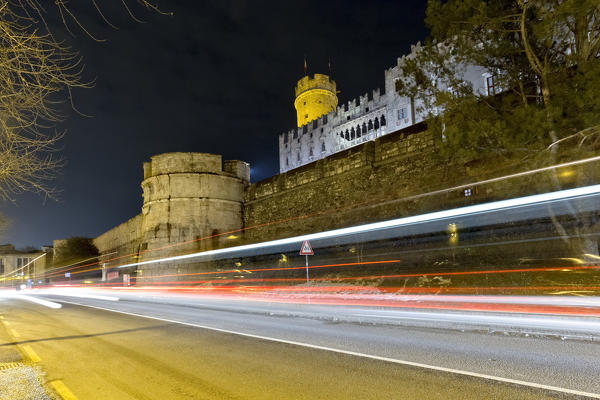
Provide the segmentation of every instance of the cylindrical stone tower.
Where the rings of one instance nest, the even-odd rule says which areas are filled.
[[[243,226],[242,213],[244,187],[249,184],[249,164],[241,161],[226,161],[223,168],[221,156],[203,153],[166,153],[151,157],[151,161],[144,163],[143,198],[140,254],[140,260],[144,260],[211,249],[220,246],[228,240],[227,236],[213,236],[238,229]]]
[[[299,80],[295,90],[296,98],[294,104],[297,111],[297,120],[298,128],[336,109],[338,103],[336,87],[336,83],[326,75],[320,74],[314,74],[314,77],[306,76]]]

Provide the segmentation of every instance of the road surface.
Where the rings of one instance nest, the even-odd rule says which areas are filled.
[[[327,307],[295,305],[271,305],[265,302],[236,304],[234,300],[175,301],[165,304],[158,299],[147,301],[129,297],[114,301],[53,296],[42,297],[63,304],[58,310],[16,299],[2,299],[0,313],[12,340],[0,346],[29,346],[46,372],[47,381],[61,380],[78,399],[456,399],[518,399],[578,398],[574,393],[600,393],[600,344],[590,341],[483,332],[475,330],[445,329],[404,324],[376,323],[377,317],[358,321],[336,320],[322,316],[330,312]],[[511,383],[465,375],[465,372],[524,382],[532,385]],[[380,314],[386,311],[366,308],[345,309],[346,313]],[[537,385],[559,387],[562,391],[531,387]],[[122,311],[117,313],[102,308]]]

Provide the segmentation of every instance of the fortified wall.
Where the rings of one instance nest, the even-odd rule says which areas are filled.
[[[436,154],[432,139],[422,123],[381,137],[249,186],[244,196],[244,217],[245,239],[250,242],[267,240],[321,231],[486,202],[529,195],[595,183],[600,179],[600,163],[575,165],[557,169],[547,169],[534,174],[521,174],[521,172],[594,156],[600,149],[589,146],[586,150],[566,144],[553,160],[544,153],[525,162],[521,159],[476,159],[446,164]],[[515,174],[510,179],[499,178]]]
[[[151,161],[144,163],[144,179],[141,184],[143,195],[142,213],[136,216],[96,238],[94,242],[101,254],[117,252],[117,256],[104,257],[106,259],[120,257],[118,264],[126,263],[188,252],[199,251],[220,247],[226,238],[218,234],[242,228],[242,220],[244,188],[249,184],[249,165],[242,161],[233,160],[223,162],[220,155],[201,153],[167,153],[151,157]]]
[[[509,180],[496,178],[539,167],[545,163],[533,159],[529,165],[520,160],[474,160],[448,165],[441,163],[435,152],[434,141],[421,124],[370,141],[293,170],[250,185],[248,164],[241,161],[222,161],[219,155],[199,153],[170,153],[154,156],[144,167],[142,213],[96,238],[94,242],[103,255],[117,250],[120,264],[286,237],[479,203],[555,190],[550,184],[555,181],[561,189],[597,182],[600,178],[599,163],[546,170],[532,175],[517,175]],[[143,273],[148,278],[173,270],[193,272],[195,265],[166,265],[158,264]],[[551,162],[558,163],[588,157],[600,150],[591,146],[587,153],[578,148],[572,155],[569,151],[562,152]]]
[[[375,205],[391,198],[397,198],[420,189],[414,183],[422,181],[424,170],[431,176],[439,175],[440,166],[435,166],[431,154],[433,139],[424,132],[417,133],[424,128],[420,126],[416,129],[400,131],[332,155],[328,157],[251,185],[246,191],[244,216],[245,236],[247,240],[269,239],[311,232],[320,231],[387,218],[399,214],[395,207],[379,207]],[[357,213],[357,207],[362,207],[361,211]]]

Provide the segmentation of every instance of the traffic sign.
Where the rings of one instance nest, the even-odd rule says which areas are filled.
[[[314,252],[308,240],[304,240],[299,254],[302,255],[314,255]]]

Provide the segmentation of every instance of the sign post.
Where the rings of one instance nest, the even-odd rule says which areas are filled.
[[[310,255],[314,255],[314,252],[308,240],[304,240],[300,251],[300,255],[305,255],[306,259],[306,277],[307,281],[306,286],[307,284],[307,291],[309,287],[309,277],[308,260],[308,256]]]

